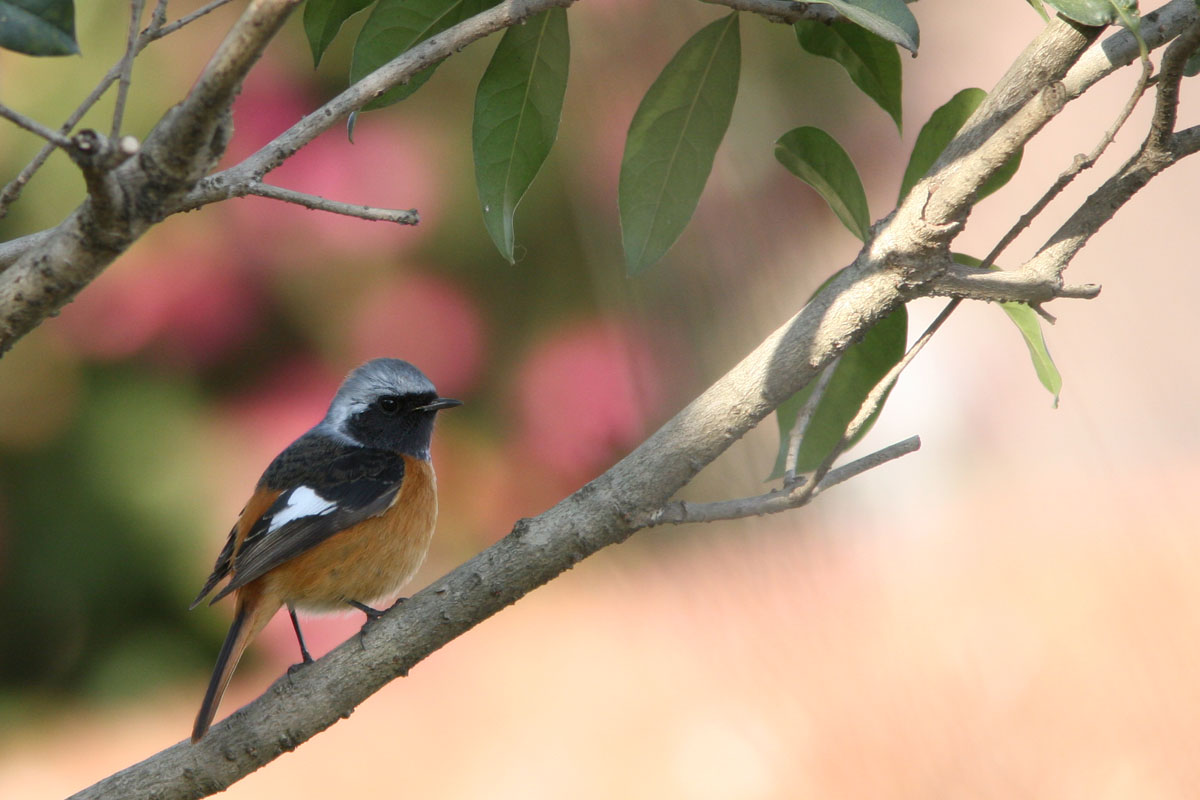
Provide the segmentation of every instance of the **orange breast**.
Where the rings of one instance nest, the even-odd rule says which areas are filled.
[[[261,578],[266,592],[298,607],[313,610],[327,610],[342,607],[348,599],[367,604],[393,596],[409,581],[423,562],[431,540],[437,516],[436,481],[432,467],[427,461],[405,456],[405,475],[395,501],[384,513],[331,536],[323,542],[274,569]]]

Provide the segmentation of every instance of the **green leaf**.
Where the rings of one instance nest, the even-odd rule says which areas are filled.
[[[907,334],[907,310],[902,306],[870,329],[860,341],[847,348],[838,362],[805,432],[798,455],[797,473],[815,470],[839,442],[869,393],[883,377],[904,356]],[[778,479],[784,475],[789,439],[798,413],[819,381],[815,378],[808,386],[780,405],[776,412],[780,435],[780,446],[773,472],[768,479]],[[871,429],[883,407],[883,402],[849,444],[854,445]]]
[[[907,49],[915,54],[919,46],[919,28],[916,20],[903,0],[814,0],[814,1],[832,6],[847,19],[887,40]]]
[[[999,304],[1020,332],[1028,349],[1037,376],[1042,385],[1053,395],[1053,405],[1057,408],[1062,385],[1062,378],[1048,350],[1040,320],[1036,312],[1027,304],[1015,302],[1005,302]],[[979,267],[982,262],[978,259],[956,252],[953,257],[956,262],[969,266]]]
[[[315,67],[319,64],[324,52],[334,39],[344,22],[350,17],[370,5],[375,0],[306,0],[303,16],[303,24],[311,49]]]
[[[359,33],[352,56],[350,82],[356,82],[422,41],[494,5],[497,0],[379,0]],[[408,83],[394,87],[364,106],[362,110],[371,110],[385,107],[408,97],[426,82],[436,68],[436,64],[414,75]]]
[[[1183,70],[1183,74],[1188,77],[1192,77],[1199,73],[1200,73],[1200,51],[1195,51],[1188,59]]]
[[[1110,24],[1127,14],[1137,12],[1137,0],[1044,0],[1045,4],[1050,6],[1066,17],[1083,25],[1096,27]]]
[[[846,227],[861,240],[865,241],[869,233],[870,219],[866,196],[858,173],[848,154],[829,134],[815,127],[800,127],[788,132],[778,139],[775,146],[775,156],[787,169],[810,185],[823,197]]]
[[[674,56],[648,90],[630,123],[620,173],[618,195],[623,244],[628,274],[637,274],[659,260],[676,240],[692,216],[711,169],[717,149],[727,129],[738,90],[741,57],[738,18],[736,12],[707,25],[690,38]]]
[[[960,91],[949,101],[935,111],[919,133],[902,180],[898,202],[902,202],[912,187],[924,177],[956,134],[986,96],[986,92],[977,88],[969,88]],[[1016,153],[982,185],[977,193],[977,201],[999,189],[1009,181],[1019,168],[1023,152],[1023,148]]]
[[[1049,17],[1043,5],[1043,0],[1026,0],[1027,3],[1041,16],[1044,21],[1049,22]]]
[[[814,55],[833,59],[843,66],[856,86],[892,117],[898,129],[901,129],[901,60],[895,44],[857,25],[839,21],[828,25],[813,21],[805,20],[795,23],[794,27],[800,46]]]
[[[498,249],[510,263],[514,262],[513,216],[517,206],[545,160],[556,137],[567,81],[570,49],[566,9],[554,8],[529,19],[525,24],[511,27],[504,34],[479,85],[476,96],[473,129],[473,147],[477,186],[486,227]]]
[[[33,56],[56,56],[76,54],[80,52],[75,36],[73,0],[0,0],[0,47]]]

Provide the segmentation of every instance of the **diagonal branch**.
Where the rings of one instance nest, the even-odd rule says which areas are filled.
[[[603,547],[622,542],[634,533],[645,510],[660,508],[699,472],[896,307],[928,292],[949,264],[927,257],[945,252],[954,219],[931,220],[923,215],[933,194],[943,194],[947,209],[968,201],[983,164],[1014,143],[1007,135],[993,145],[994,136],[1037,94],[1061,79],[1086,46],[1089,37],[1056,21],[1005,80],[1004,103],[994,103],[953,146],[956,157],[939,168],[899,211],[876,225],[873,237],[853,263],[839,273],[800,311],[611,469],[536,518],[521,520],[507,536],[372,623],[361,639],[354,637],[319,661],[280,678],[268,692],[220,723],[196,746],[184,741],[81,792],[79,798],[141,796],[198,797],[218,791],[352,713],[359,703],[450,641]],[[456,39],[436,37],[366,79],[372,88],[352,87],[242,164],[219,175],[223,181],[257,180],[346,113],[363,105],[390,80],[436,61],[440,49]],[[467,22],[503,26],[497,17],[571,2],[567,0],[512,0]],[[1170,138],[1174,148],[1200,146],[1200,132],[1190,129]],[[206,182],[187,200],[202,205],[213,186]],[[459,35],[472,35],[481,28],[468,26]],[[964,181],[955,177],[960,168],[972,177]]]
[[[223,199],[258,181],[315,138],[390,89],[407,81],[418,72],[437,63],[471,43],[492,33],[522,22],[533,15],[554,7],[568,7],[578,0],[506,0],[418,44],[363,78],[309,114],[242,162],[206,178],[169,213],[192,210]]]
[[[165,24],[166,0],[157,0],[150,25],[138,36],[135,55],[141,52],[148,44],[181,28],[221,6],[227,4],[231,0],[216,0],[170,24]],[[7,209],[19,196],[25,186],[54,150],[54,145],[47,145],[41,149],[13,180],[8,183],[0,194],[0,219],[6,214]],[[66,136],[121,75],[125,61],[124,56],[99,82],[93,90],[60,127],[59,132]],[[0,260],[0,269],[12,262]]]
[[[1164,58],[1159,77],[1155,109],[1148,134],[1140,149],[1111,177],[1095,191],[1047,241],[1040,251],[1021,270],[1046,282],[1058,281],[1068,264],[1097,232],[1139,191],[1161,172],[1197,150],[1196,138],[1185,132],[1174,133],[1177,110],[1179,85],[1186,60],[1200,45],[1200,15],[1193,18],[1187,29],[1169,48]]]
[[[778,513],[795,509],[807,504],[824,491],[872,469],[920,449],[920,437],[913,436],[830,471],[821,480],[814,491],[804,491],[805,484],[777,489],[757,496],[704,503],[673,501],[645,517],[644,528],[666,524],[686,524],[733,520]]]
[[[353,204],[330,200],[317,196],[259,182],[245,187],[244,194],[273,199],[302,206],[306,208],[372,221],[385,221],[405,225],[417,225],[421,218],[415,209],[404,210],[380,208],[358,204]]]
[[[164,215],[161,209],[172,206],[212,167],[223,152],[229,132],[229,108],[242,81],[299,0],[252,0],[183,101],[168,111],[147,138],[138,154],[115,167],[106,183],[115,190],[102,198],[90,196],[35,248],[26,249],[15,262],[0,272],[0,354],[8,350],[14,342],[64,305]]]

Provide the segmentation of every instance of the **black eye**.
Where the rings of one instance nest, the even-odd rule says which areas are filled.
[[[390,416],[396,414],[400,411],[401,405],[399,399],[393,396],[382,396],[377,402],[379,409],[384,413]]]

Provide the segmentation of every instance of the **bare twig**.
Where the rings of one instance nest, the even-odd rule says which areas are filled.
[[[868,393],[855,416],[845,430],[840,441],[828,454],[799,493],[803,495],[815,493],[835,461],[858,435],[881,407],[902,373],[912,362],[961,302],[959,298],[952,299],[903,356]]]
[[[138,32],[146,0],[130,0],[131,10],[125,52],[123,57],[117,68],[119,73],[117,96],[115,101],[110,138],[115,139],[119,136],[124,115],[127,98],[130,86],[134,58],[137,54],[139,37]]]
[[[820,493],[876,467],[916,451],[920,448],[920,437],[913,436],[830,471],[824,476],[815,490],[806,492],[799,486],[788,486],[757,496],[705,503],[674,501],[646,516],[642,527],[653,527],[658,525],[698,523],[731,520],[777,513],[798,508],[810,502]]]
[[[300,192],[258,182],[246,187],[245,194],[268,198],[299,205],[308,208],[373,221],[384,221],[407,225],[417,225],[420,221],[419,213],[414,209],[405,210],[380,208],[363,205],[343,203]]]
[[[784,486],[790,485],[796,480],[798,458],[802,440],[807,433],[815,412],[841,359],[839,354],[821,373],[811,393],[798,411],[789,438],[789,442],[785,461]]]
[[[519,23],[532,15],[553,7],[568,7],[578,0],[504,0],[496,5],[420,43],[363,78],[309,114],[241,163],[206,178],[179,205],[168,212],[191,210],[226,198],[241,185],[256,182],[319,135],[391,88],[407,81],[418,72],[488,34]]]
[[[136,53],[140,53],[149,43],[177,30],[230,1],[226,0],[216,0],[173,23],[166,25],[161,24],[165,17],[166,0],[158,0],[151,18],[151,24],[138,38]],[[0,218],[6,215],[8,207],[19,197],[24,188],[58,145],[50,144],[41,149],[34,157],[0,193]],[[119,77],[125,57],[109,70],[92,91],[71,114],[59,129],[60,134],[65,138]]]
[[[1094,149],[1087,155],[1077,155],[1068,169],[1061,173],[1056,181],[1032,207],[1026,212],[1019,219],[992,249],[980,266],[985,269],[994,265],[996,260],[1002,253],[1033,221],[1081,172],[1092,167],[1112,142],[1131,114],[1150,83],[1153,70],[1149,57],[1142,59],[1142,72],[1132,93],[1115,121],[1109,128]]]
[[[213,1],[169,24],[153,24],[143,33],[150,36],[147,42],[163,37],[172,33],[223,6],[227,4],[232,0],[213,0]],[[163,0],[159,2],[165,5]]]
[[[702,1],[725,6],[735,10],[755,13],[770,21],[786,24],[793,24],[799,21],[806,20],[828,23],[844,18],[833,6],[821,3],[795,2],[788,0],[704,0]]]
[[[178,199],[211,169],[223,152],[230,131],[229,108],[243,79],[299,0],[251,0],[187,95],[159,121],[136,156],[117,167],[108,178],[115,191],[106,197],[120,205],[104,215],[91,198],[76,208],[35,251],[28,249],[0,274],[0,353],[7,351],[15,341],[61,307],[154,224],[163,218],[162,208],[176,206]]]
[[[925,285],[925,290],[931,295],[952,297],[989,302],[1020,302],[1035,306],[1058,298],[1087,299],[1096,298],[1102,288],[1095,284],[1065,285],[1056,277],[1048,278],[1025,269],[1017,270],[999,270],[963,265],[946,258],[939,275]]]
[[[1157,84],[1156,103],[1149,131],[1140,149],[1111,177],[1095,191],[1047,241],[1035,256],[1022,268],[1022,272],[1049,283],[1061,280],[1063,270],[1096,232],[1112,218],[1118,210],[1157,175],[1183,158],[1196,152],[1194,137],[1173,133],[1177,110],[1179,85],[1186,60],[1200,45],[1200,16],[1193,16],[1188,27],[1167,50]]]
[[[70,148],[70,140],[61,134],[45,126],[33,119],[5,106],[0,103],[0,117],[4,117],[18,126],[45,139],[49,142],[49,148]]]

